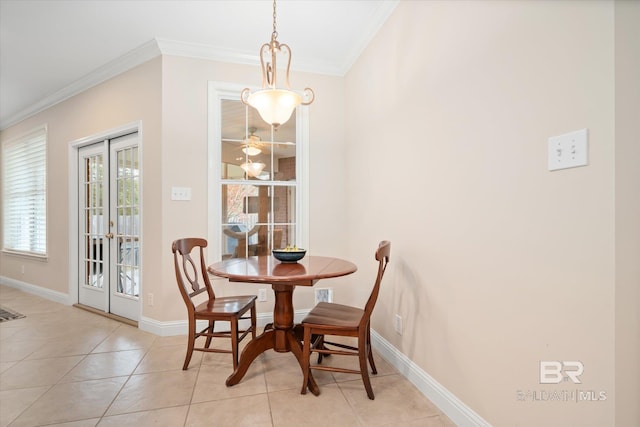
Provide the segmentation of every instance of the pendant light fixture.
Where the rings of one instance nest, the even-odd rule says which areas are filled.
[[[261,162],[253,162],[249,160],[239,166],[246,172],[249,177],[255,177],[255,178],[259,177],[266,165]]]
[[[273,30],[270,42],[263,44],[260,50],[260,57],[262,77],[262,89],[252,93],[249,88],[245,88],[241,93],[242,102],[251,106],[258,111],[262,119],[276,129],[287,121],[296,107],[300,105],[308,105],[312,103],[315,96],[313,90],[306,87],[301,94],[290,90],[289,77],[291,58],[291,50],[288,45],[279,43],[277,39],[278,34],[276,30],[276,1],[273,0]],[[277,54],[283,54],[287,56],[287,62],[285,78],[286,89],[277,89],[277,71],[276,60]]]

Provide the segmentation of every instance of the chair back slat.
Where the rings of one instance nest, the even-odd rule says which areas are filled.
[[[385,240],[380,242],[377,250],[375,254],[375,258],[378,262],[378,270],[375,282],[371,293],[365,306],[365,316],[363,316],[362,323],[367,323],[369,320],[375,306],[378,296],[381,282],[388,264],[390,256],[390,241]]]
[[[188,307],[193,308],[194,306],[192,298],[206,291],[208,292],[210,299],[216,298],[208,276],[204,254],[204,248],[207,247],[207,240],[199,238],[186,238],[174,241],[172,245],[172,251],[174,255],[174,264],[177,283],[183,298]],[[194,261],[194,256],[199,259]]]
[[[182,271],[185,277],[191,285],[191,287],[194,292],[200,290],[201,286],[198,279],[200,275],[196,266],[190,254],[184,254],[182,258],[183,258],[182,267]]]

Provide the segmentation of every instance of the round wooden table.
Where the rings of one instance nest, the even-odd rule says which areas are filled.
[[[242,352],[237,368],[226,380],[226,385],[231,386],[236,384],[241,380],[256,357],[268,349],[273,349],[278,352],[292,352],[295,356],[302,369],[302,344],[294,332],[294,310],[292,300],[293,292],[296,286],[313,286],[318,280],[343,276],[353,273],[357,270],[356,265],[348,261],[336,258],[309,255],[296,263],[282,263],[271,256],[263,256],[227,259],[209,266],[207,271],[214,275],[227,278],[233,282],[241,282],[265,284],[271,285],[275,295],[273,321],[273,329],[269,329],[249,343]],[[319,390],[311,374],[307,385],[312,394],[319,395]]]

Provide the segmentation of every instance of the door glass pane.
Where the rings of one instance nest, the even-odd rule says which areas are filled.
[[[83,275],[80,279],[83,285],[98,288],[103,288],[104,245],[107,244],[104,240],[103,220],[104,221],[102,205],[103,195],[103,155],[95,155],[84,159],[83,168],[84,206],[84,221],[82,233],[84,244]]]
[[[140,227],[139,204],[139,174],[138,151],[137,146],[117,151],[117,174],[116,178],[117,188],[117,237],[116,260],[117,292],[126,296],[139,297],[139,237]]]

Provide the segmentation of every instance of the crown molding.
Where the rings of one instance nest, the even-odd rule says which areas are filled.
[[[377,10],[375,17],[371,20],[368,28],[360,34],[363,36],[358,43],[356,43],[344,63],[340,69],[340,76],[345,76],[363,52],[373,39],[384,24],[394,11],[400,2],[400,0],[393,0],[395,1],[381,2]]]
[[[160,55],[167,55],[249,65],[259,65],[260,61],[258,55],[220,47],[162,39],[153,39],[67,86],[9,117],[0,123],[0,130],[5,129],[99,84],[131,69]],[[293,68],[298,71],[303,71],[334,75],[341,75],[339,68],[324,63],[309,61],[306,65],[300,61],[299,66]]]
[[[81,78],[69,85],[11,116],[0,124],[0,131],[57,104],[70,98],[92,87],[97,85],[156,57],[160,55],[161,53],[155,40],[150,41],[134,49]]]
[[[160,55],[180,56],[184,57],[256,66],[260,64],[260,59],[256,52],[240,51],[222,47],[155,38],[149,41],[101,67],[58,91],[46,97],[26,108],[8,117],[0,123],[0,130],[3,130],[103,82],[129,70]],[[382,2],[367,31],[362,32],[363,37],[356,43],[343,64],[334,64],[329,62],[307,57],[297,57],[291,68],[296,71],[343,77],[357,60],[387,19],[399,4],[399,0],[387,2]]]
[[[160,52],[164,55],[178,56],[222,62],[255,66],[260,64],[260,58],[256,52],[243,51],[222,47],[164,39],[156,39]],[[296,57],[291,65],[291,69],[297,71],[329,75],[340,76],[344,76],[343,68],[330,63],[326,61],[320,61],[308,58],[300,57]]]
[[[245,52],[235,51],[231,49],[162,39],[153,39],[67,86],[9,117],[0,123],[0,130],[5,129],[78,94],[131,69],[160,55],[168,55],[249,65],[258,65],[260,61],[258,55]],[[303,71],[334,75],[341,75],[339,69],[328,64],[323,64],[319,62],[310,62],[293,68],[298,71]]]
[[[219,47],[203,44],[185,42],[160,38],[156,38],[155,40],[161,53],[164,55],[179,56],[200,59],[251,65],[255,65],[259,63],[259,56],[246,52],[239,51],[227,48]]]

